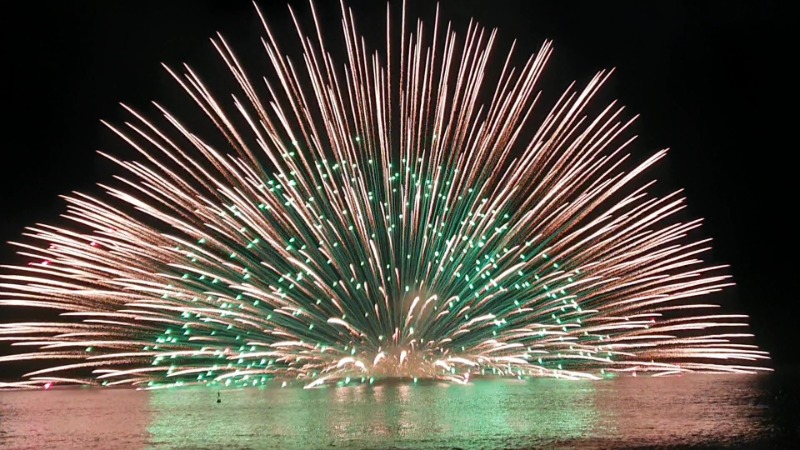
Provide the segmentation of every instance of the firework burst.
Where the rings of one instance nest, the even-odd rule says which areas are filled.
[[[753,372],[768,355],[745,342],[746,316],[715,313],[716,306],[700,299],[731,283],[721,267],[709,267],[699,259],[708,242],[687,240],[700,221],[679,222],[674,215],[684,207],[679,192],[656,198],[641,174],[665,155],[664,150],[635,165],[628,158],[627,120],[614,102],[592,114],[587,107],[610,73],[601,71],[583,87],[572,86],[545,112],[537,103],[540,76],[552,50],[548,41],[521,67],[513,67],[511,54],[490,56],[496,34],[471,23],[462,39],[436,18],[431,34],[418,22],[411,33],[404,14],[398,34],[387,9],[385,52],[373,52],[356,31],[353,13],[341,6],[345,61],[338,61],[327,51],[315,12],[313,37],[305,37],[293,12],[303,57],[285,57],[264,18],[266,57],[275,71],[263,80],[252,80],[222,37],[211,40],[239,86],[231,102],[221,102],[191,69],[168,70],[214,126],[226,144],[214,146],[160,106],[162,126],[130,108],[132,122],[110,128],[142,155],[135,162],[108,156],[126,171],[104,196],[69,195],[65,226],[39,225],[28,228],[26,242],[16,244],[31,263],[4,269],[0,304],[59,311],[59,320],[0,324],[0,338],[33,350],[1,357],[0,361],[52,359],[55,365],[29,373],[15,386],[67,382],[153,387],[192,384],[259,385],[274,379],[314,386],[327,382],[397,377],[446,379],[464,383],[476,375],[596,378],[611,372],[646,372],[659,375],[698,371]]]

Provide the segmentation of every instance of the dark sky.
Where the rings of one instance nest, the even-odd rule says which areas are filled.
[[[794,341],[798,321],[797,226],[794,217],[797,201],[794,129],[789,120],[797,108],[788,96],[794,91],[794,49],[789,49],[790,12],[773,1],[597,2],[471,1],[442,1],[442,14],[463,30],[469,17],[500,31],[499,49],[506,48],[515,37],[521,54],[536,52],[545,38],[556,41],[544,87],[556,94],[574,79],[585,82],[598,69],[616,67],[617,71],[606,92],[642,116],[632,131],[642,137],[633,152],[641,158],[662,147],[672,148],[667,161],[657,170],[659,181],[670,189],[685,188],[691,217],[705,217],[703,234],[715,238],[710,261],[729,264],[737,286],[719,298],[729,310],[749,314],[758,343],[780,364],[800,362],[800,353]],[[17,239],[26,224],[54,221],[64,206],[57,196],[73,190],[94,191],[94,182],[108,181],[115,169],[94,152],[100,148],[115,155],[128,149],[100,124],[100,118],[120,124],[125,118],[118,101],[145,108],[151,99],[168,103],[182,96],[158,63],[176,65],[186,61],[207,78],[219,73],[221,66],[208,38],[220,30],[253,73],[264,74],[265,61],[257,40],[262,34],[252,2],[200,1],[81,1],[47,4],[28,2],[4,11],[2,158],[0,165],[0,243]],[[383,38],[384,2],[351,2],[367,35]],[[284,1],[259,2],[278,33],[289,34],[282,42],[293,42]],[[337,31],[338,6],[320,1],[327,31]],[[433,19],[434,4],[410,1],[409,15]],[[1,263],[19,261],[10,245],[1,244]],[[309,11],[306,2],[292,2],[301,15]]]

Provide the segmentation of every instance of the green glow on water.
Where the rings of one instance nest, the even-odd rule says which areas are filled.
[[[220,390],[221,403],[216,404],[216,391],[198,388],[152,391],[147,394],[152,415],[147,430],[153,442],[173,442],[179,439],[183,447],[200,448],[210,442],[224,442],[234,446],[289,449],[316,448],[334,443],[337,448],[380,448],[401,444],[415,448],[426,447],[425,442],[446,443],[447,447],[473,448],[487,442],[491,447],[513,445],[526,447],[553,439],[563,440],[580,439],[600,430],[601,416],[597,410],[597,389],[592,382],[565,383],[550,379],[521,382],[506,380],[483,380],[464,386],[419,381],[415,384],[399,382],[342,385],[325,389],[305,390],[295,385],[282,389],[277,385]],[[197,415],[188,411],[203,413],[202,426],[192,425]],[[507,443],[492,440],[500,437]]]

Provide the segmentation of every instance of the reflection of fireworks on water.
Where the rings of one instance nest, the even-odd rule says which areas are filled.
[[[386,55],[371,54],[356,33],[352,13],[342,10],[347,60],[343,70],[328,54],[319,31],[303,41],[303,60],[285,58],[268,28],[265,51],[276,72],[266,83],[252,83],[222,37],[214,43],[242,89],[230,104],[217,100],[191,70],[173,74],[227,140],[227,148],[213,148],[163,109],[168,126],[159,128],[132,109],[133,122],[113,129],[143,155],[139,162],[116,160],[129,174],[102,199],[79,194],[68,196],[70,227],[43,225],[29,228],[30,243],[18,245],[33,263],[5,271],[0,305],[53,309],[63,313],[58,321],[0,324],[0,338],[34,350],[0,360],[54,359],[55,366],[27,374],[21,385],[74,382],[152,386],[198,383],[262,384],[271,379],[300,380],[309,387],[328,381],[390,377],[450,379],[461,383],[478,374],[595,378],[614,371],[666,374],[694,371],[751,372],[767,354],[742,342],[745,316],[719,314],[697,298],[730,284],[720,267],[707,267],[697,258],[708,242],[685,239],[700,223],[670,220],[684,205],[678,193],[659,198],[648,195],[640,174],[666,154],[662,150],[638,165],[628,164],[621,107],[613,103],[595,115],[585,109],[609,74],[601,72],[582,88],[570,87],[538,124],[530,119],[538,90],[537,81],[552,50],[548,42],[521,68],[511,68],[511,57],[488,56],[496,35],[471,24],[463,41],[437,21],[432,43],[424,42],[422,25],[387,44]],[[497,78],[485,79],[490,65],[503,63]]]

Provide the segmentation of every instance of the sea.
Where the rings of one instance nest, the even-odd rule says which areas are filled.
[[[0,449],[450,449],[606,449],[661,448],[667,449],[750,448],[800,449],[800,378],[797,371],[756,375],[690,375],[667,377],[624,377],[594,381],[480,379],[465,385],[425,381],[409,382],[360,383],[357,379],[346,385],[310,389],[277,383],[263,387],[242,389],[191,387],[149,391],[129,389],[73,388],[27,391],[0,391]]]

